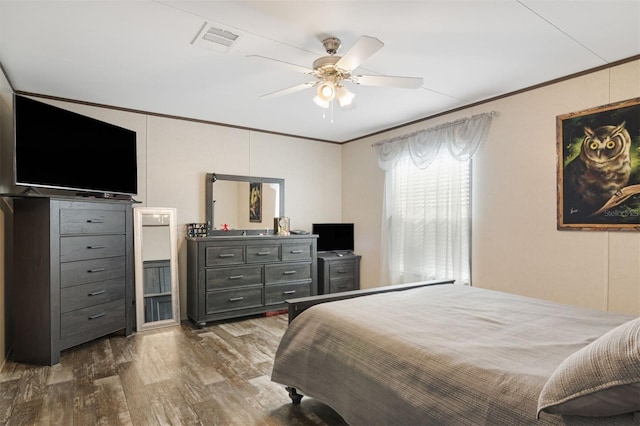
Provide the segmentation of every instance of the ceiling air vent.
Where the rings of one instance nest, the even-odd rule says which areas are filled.
[[[224,53],[228,52],[239,40],[241,36],[227,28],[223,28],[219,26],[213,26],[206,23],[204,25],[192,43],[194,45],[207,48],[213,50]]]

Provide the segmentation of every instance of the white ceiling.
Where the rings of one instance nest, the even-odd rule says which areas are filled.
[[[640,54],[640,0],[578,0],[360,1],[172,1],[160,0],[114,1],[0,0],[0,62],[15,91],[25,92],[323,140],[343,142],[460,107]],[[425,81],[419,90],[348,85],[355,94],[356,109],[344,111],[337,106],[325,112],[312,102],[314,88],[272,99],[259,99],[261,95],[314,79],[279,65],[246,57],[258,54],[307,67],[318,57],[325,55],[321,40],[328,34],[342,39],[342,55],[364,34],[379,38],[386,45],[362,64],[356,73],[422,77]],[[238,32],[242,38],[225,54],[191,44],[205,23]]]

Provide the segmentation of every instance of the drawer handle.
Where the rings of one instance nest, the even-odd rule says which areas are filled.
[[[272,253],[269,251],[265,251],[267,252],[257,252],[257,255],[260,256],[270,255]]]
[[[289,253],[294,254],[299,254],[303,253],[303,250],[293,250]]]
[[[230,281],[231,280],[234,280],[244,278],[244,275],[236,275],[234,276],[229,276]]]
[[[289,271],[285,271],[284,270],[283,275],[289,275],[296,274],[297,271],[293,270]]]
[[[86,223],[104,223],[106,222],[102,219],[87,219]]]
[[[229,302],[235,302],[244,300],[244,297],[231,297],[233,298],[229,298]]]
[[[350,271],[348,270],[338,270],[337,273],[347,273]]]
[[[106,312],[102,312],[102,313],[89,316],[88,319],[91,320],[96,319],[102,317],[106,315]]]
[[[87,246],[87,249],[91,250],[94,249],[102,249],[106,247],[105,245],[97,245],[93,246]]]
[[[220,254],[219,257],[222,258],[226,258],[233,257],[236,255],[232,253],[228,253],[226,254]]]
[[[106,290],[104,289],[101,290],[89,293],[88,296],[94,296],[106,293]]]
[[[286,290],[288,291],[283,291],[283,294],[286,295],[295,294],[296,292],[296,290]]]
[[[106,270],[106,268],[102,267],[98,268],[96,268],[88,270],[87,271],[88,273],[92,273],[101,272]]]

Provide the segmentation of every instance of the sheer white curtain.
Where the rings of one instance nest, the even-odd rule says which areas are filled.
[[[471,238],[470,195],[471,184],[470,177],[471,159],[487,135],[491,120],[497,113],[487,113],[460,120],[375,144],[380,167],[385,171],[385,190],[382,232],[382,277],[388,277],[390,283],[394,284],[441,278],[454,278],[458,284],[470,284],[470,242]]]

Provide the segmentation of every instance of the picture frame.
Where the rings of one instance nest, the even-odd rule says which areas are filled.
[[[640,97],[580,111],[556,116],[557,146],[557,229],[562,230],[640,230]]]
[[[249,182],[249,221],[258,223],[262,222],[262,182]]]

